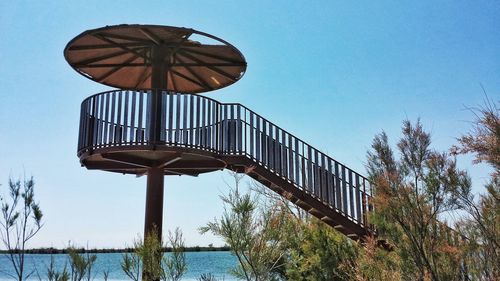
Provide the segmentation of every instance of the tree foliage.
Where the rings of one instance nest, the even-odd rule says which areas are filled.
[[[459,144],[452,147],[452,153],[459,154],[473,153],[475,157],[474,163],[484,162],[490,164],[494,169],[493,177],[499,177],[500,165],[500,109],[496,103],[486,98],[484,105],[479,107],[470,109],[476,118],[473,122],[471,131],[458,138]]]
[[[301,221],[293,220],[290,222],[298,225],[299,231],[294,233],[290,238],[296,240],[291,243],[283,243],[282,247],[289,248],[285,279],[290,280],[333,281],[338,280],[353,280],[355,275],[355,270],[356,259],[358,255],[358,247],[356,243],[317,219],[311,219],[306,221]]]
[[[45,279],[41,276],[40,275],[38,271],[37,272],[37,276],[39,281],[45,280],[52,281],[69,281],[71,277],[69,271],[67,270],[67,266],[66,263],[61,271],[57,266],[56,266],[54,257],[52,254],[50,257],[50,261],[48,265],[46,265],[45,273],[46,273]]]
[[[387,135],[383,132],[374,138],[372,148],[368,153],[367,167],[369,178],[376,186],[376,193],[374,199],[375,211],[371,218],[376,227],[381,239],[386,239],[396,246],[401,258],[401,265],[403,272],[403,279],[410,278],[440,280],[457,280],[461,278],[460,251],[454,238],[450,239],[450,234],[454,232],[439,221],[441,214],[457,209],[457,190],[470,189],[470,179],[465,171],[458,169],[455,160],[446,153],[438,152],[430,148],[431,140],[430,135],[424,131],[419,121],[413,124],[409,121],[403,121],[402,136],[397,145],[398,159],[389,144]]]
[[[231,250],[239,261],[239,265],[230,272],[235,276],[247,280],[263,281],[266,280],[274,280],[277,278],[276,273],[277,269],[282,266],[281,261],[282,255],[278,245],[284,234],[282,230],[282,224],[283,220],[279,217],[280,214],[276,208],[261,210],[257,209],[257,198],[253,197],[250,193],[241,193],[239,189],[239,185],[243,176],[233,173],[234,185],[227,196],[221,196],[224,206],[224,212],[221,218],[208,223],[206,226],[199,228],[201,233],[210,232],[217,236],[223,238],[225,243],[230,246]]]
[[[78,281],[85,280],[89,281],[93,279],[94,276],[92,271],[95,261],[96,263],[97,257],[95,254],[85,253],[79,253],[73,246],[69,246],[67,250],[68,250],[70,274],[70,279],[68,280],[74,281]],[[64,277],[64,270],[63,275]]]
[[[35,195],[34,191],[35,183],[33,177],[22,179],[15,180],[10,177],[8,185],[8,197],[4,197],[0,194],[1,215],[0,222],[0,236],[3,244],[7,251],[8,260],[11,262],[15,272],[11,277],[19,281],[26,279],[35,272],[25,272],[25,251],[27,244],[39,231],[42,227],[42,220],[43,214],[38,203],[35,200]]]
[[[234,175],[236,186],[227,196],[221,196],[225,206],[224,215],[200,230],[222,237],[237,257],[240,265],[234,273],[240,278],[248,280],[479,280],[499,280],[500,194],[498,174],[499,145],[498,122],[498,109],[490,106],[487,111],[481,111],[474,132],[460,139],[460,147],[453,148],[451,154],[432,149],[430,134],[426,132],[420,122],[403,121],[401,137],[394,147],[390,145],[388,136],[383,132],[375,136],[371,148],[368,152],[366,165],[369,178],[376,188],[373,199],[374,210],[369,219],[376,228],[377,237],[366,237],[362,242],[354,242],[330,227],[291,206],[287,199],[254,184],[251,190],[268,200],[257,199],[250,193],[240,194],[238,186],[243,176]],[[477,198],[472,193],[472,184],[467,172],[457,167],[455,155],[468,152],[476,152],[476,162],[481,161],[491,164],[495,170],[484,194]],[[449,216],[465,210],[470,216],[456,222],[455,230],[445,221]],[[379,247],[381,240],[393,246],[392,252]],[[258,210],[263,207],[266,212]]]
[[[180,280],[187,270],[187,265],[185,255],[185,246],[182,231],[177,227],[174,232],[169,232],[168,240],[172,249],[171,255],[164,255],[162,262],[162,275],[164,280],[175,281]]]
[[[166,246],[158,237],[158,231],[154,229],[143,239],[137,239],[134,243],[135,252],[131,253],[125,253],[122,258],[121,265],[122,271],[131,279],[135,281],[141,280],[150,281],[156,280],[175,281],[180,280],[187,270],[187,266],[184,249],[185,249],[185,244],[181,230],[178,228],[173,232],[169,232],[168,240],[173,252],[169,255],[164,253]]]
[[[468,238],[464,240],[464,259],[466,263],[468,278],[475,280],[500,280],[500,274],[500,150],[500,111],[498,105],[486,99],[484,105],[472,110],[476,117],[474,121],[472,130],[458,139],[459,144],[451,149],[452,153],[459,154],[471,153],[475,155],[475,163],[483,162],[492,166],[494,171],[485,187],[486,192],[478,196],[472,193],[470,189],[458,190],[458,202],[463,210],[467,212],[468,216],[462,219],[457,225],[463,236]]]
[[[388,251],[380,246],[376,238],[368,237],[359,250],[359,254],[354,265],[353,271],[355,272],[353,280],[366,281],[393,281],[402,280],[401,259],[396,251]]]

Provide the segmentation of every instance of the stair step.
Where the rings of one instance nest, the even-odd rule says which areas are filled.
[[[359,236],[358,235],[353,233],[354,234],[347,234],[347,238],[348,237],[354,240],[358,240]]]
[[[333,222],[333,220],[329,217],[325,216],[321,218],[322,221],[327,222]]]
[[[307,210],[311,207],[309,205],[299,199],[300,200],[297,200],[295,204],[300,207],[306,210]]]
[[[269,169],[265,167],[257,167],[250,170],[246,168],[247,173],[246,174],[263,185],[269,188],[282,196],[292,203],[329,225],[349,238],[356,241],[360,240],[364,235],[361,230],[350,224],[352,221],[345,221],[341,218],[337,219],[338,215],[346,217],[345,215],[334,207],[323,201],[321,197],[316,194],[310,192],[306,189],[299,188],[291,182],[287,181],[286,178],[282,178],[278,175],[272,174],[268,174]],[[232,165],[232,169],[241,169],[240,165]]]
[[[323,213],[314,208],[311,208],[308,212],[313,215],[317,217],[322,217]]]

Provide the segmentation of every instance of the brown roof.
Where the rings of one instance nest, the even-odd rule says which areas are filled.
[[[97,82],[114,87],[128,89],[150,89],[152,72],[152,48],[160,46],[169,54],[164,57],[163,62],[166,71],[163,75],[166,80],[167,90],[188,93],[197,93],[210,91],[225,87],[239,80],[246,70],[246,62],[242,54],[233,46],[227,42],[214,36],[191,29],[175,27],[150,25],[117,25],[86,31],[79,35],[69,42],[64,51],[65,58],[74,69],[83,75]],[[210,43],[199,43],[196,39]]]

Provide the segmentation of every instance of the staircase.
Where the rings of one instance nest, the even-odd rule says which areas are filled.
[[[152,91],[132,90],[116,90],[93,95],[82,102],[78,154],[82,165],[90,169],[98,169],[139,175],[143,174],[151,167],[162,167],[165,175],[195,175],[225,168],[246,174],[289,200],[309,213],[351,238],[357,240],[371,234],[373,230],[366,219],[370,210],[371,186],[366,178],[313,147],[244,106],[236,103],[221,103],[201,95],[174,93],[157,89],[161,94],[162,109],[160,142],[149,141],[149,114],[146,109],[151,102]]]

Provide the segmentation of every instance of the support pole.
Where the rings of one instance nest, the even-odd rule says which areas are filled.
[[[168,49],[162,46],[154,46],[151,48],[152,72],[151,80],[152,96],[151,103],[148,109],[151,117],[148,125],[150,129],[148,138],[150,143],[154,146],[162,143],[161,135],[161,131],[165,129],[164,120],[161,120],[162,114],[162,89],[167,89],[167,68],[164,60],[169,57]],[[145,214],[144,239],[156,230],[158,241],[162,240],[163,203],[164,193],[164,173],[163,168],[157,167],[150,167],[147,173],[147,182],[146,201]],[[152,280],[147,272],[143,268],[143,280]]]
[[[161,141],[160,137],[162,128],[161,124],[162,108],[162,96],[161,89],[167,89],[167,68],[165,63],[165,59],[169,56],[168,50],[159,46],[155,46],[151,48],[152,72],[151,79],[152,97],[151,104],[149,110],[151,115],[150,122],[148,125],[150,129],[149,137],[149,141],[153,144],[157,144]]]
[[[158,237],[161,241],[162,231],[162,223],[163,205],[164,183],[164,176],[162,168],[153,167],[148,170],[147,177],[147,185],[146,200],[145,215],[144,238],[148,236],[154,229],[156,229]]]
[[[151,83],[152,93],[152,98],[150,106],[148,109],[151,115],[150,121],[148,125],[150,129],[149,142],[154,145],[161,143],[161,130],[166,129],[162,125],[162,96],[161,89],[167,89],[167,68],[164,60],[169,56],[168,48],[160,46],[153,46],[151,49],[152,71]],[[147,174],[146,210],[145,215],[144,238],[155,228],[161,241],[162,233],[163,201],[164,185],[164,173],[162,168],[154,167],[150,167]]]

